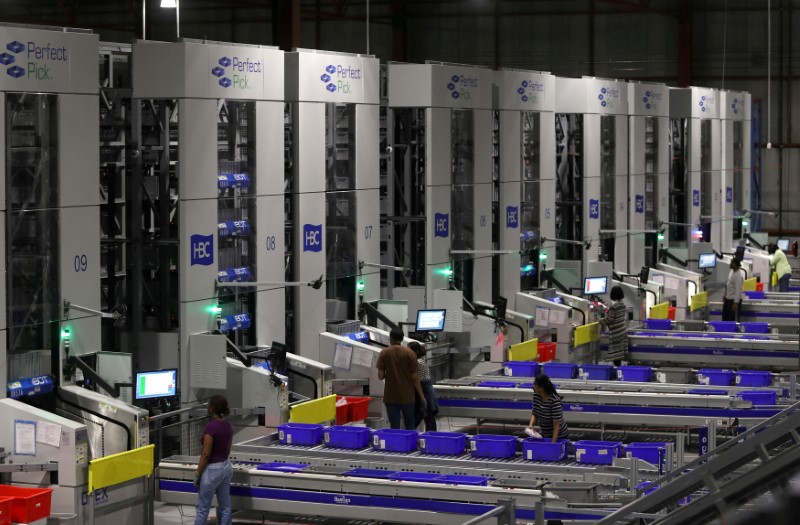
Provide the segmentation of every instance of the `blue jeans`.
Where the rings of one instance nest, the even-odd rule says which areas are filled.
[[[789,282],[792,274],[791,273],[787,273],[780,277],[779,282],[779,292],[789,292]]]
[[[215,494],[218,500],[217,515],[217,524],[222,525],[232,525],[230,490],[232,475],[232,466],[228,460],[221,462],[208,464],[202,475],[199,487],[195,521],[193,525],[206,525],[207,519],[214,496]]]
[[[387,414],[390,424],[390,428],[395,429],[400,429],[415,430],[415,403],[403,404],[389,404],[385,404]],[[404,424],[404,428],[401,423],[401,415]]]

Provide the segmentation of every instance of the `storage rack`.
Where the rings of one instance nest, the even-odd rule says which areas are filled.
[[[451,109],[451,116],[451,240],[451,250],[475,250],[475,208],[474,197],[475,193],[474,154],[474,113],[468,109]],[[456,288],[464,291],[464,298],[472,302],[473,263],[472,256],[466,255],[453,256],[453,282]]]
[[[556,237],[560,239],[582,241],[584,237],[583,218],[582,214],[583,204],[583,115],[577,114],[555,114],[556,136]],[[582,260],[582,247],[569,244],[559,244],[556,248],[556,258],[563,260]]]
[[[616,138],[615,116],[603,115],[600,118],[601,149],[600,186],[601,203],[600,216],[601,229],[610,230],[615,230],[617,225],[616,214]],[[612,233],[606,235],[598,245],[598,260],[614,261],[616,234]]]
[[[520,212],[520,247],[523,252],[529,254],[530,260],[526,263],[523,255],[523,266],[520,270],[520,276],[522,281],[520,289],[525,290],[537,287],[540,270],[539,266],[538,250],[533,251],[534,247],[540,246],[540,182],[541,178],[540,137],[541,132],[540,117],[539,112],[521,112],[521,156],[522,170]]]
[[[670,123],[670,136],[671,158],[669,178],[670,203],[669,210],[669,221],[676,224],[669,227],[669,238],[670,242],[684,243],[688,240],[687,227],[679,224],[688,222],[688,215],[689,199],[687,187],[689,174],[688,139],[687,132],[689,120],[681,118],[671,118]]]
[[[656,117],[648,116],[644,118],[645,128],[645,187],[644,202],[645,230],[654,230],[659,229],[658,205],[659,199],[656,169],[658,161],[659,141]],[[648,233],[645,237],[645,260],[649,264],[654,264],[658,248],[657,243],[657,235]]]

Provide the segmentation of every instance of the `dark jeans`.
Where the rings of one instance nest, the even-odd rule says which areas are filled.
[[[779,278],[779,292],[789,292],[789,281],[791,277],[791,273],[788,273]]]
[[[734,302],[733,299],[725,299],[723,303],[722,318],[723,321],[734,321],[738,322],[739,312],[740,307],[741,309],[741,301],[739,302],[736,313],[734,312],[733,307]]]
[[[403,404],[391,404],[385,403],[388,420],[389,418],[390,428],[395,429],[400,429],[415,430],[415,403]],[[401,417],[404,424],[404,426],[401,426]]]
[[[418,399],[416,407],[415,428],[418,427],[423,420],[425,421],[425,430],[429,432],[437,430],[436,416],[439,411],[438,403],[432,383],[430,380],[421,381],[421,385],[427,405],[426,409],[422,411],[421,404]]]

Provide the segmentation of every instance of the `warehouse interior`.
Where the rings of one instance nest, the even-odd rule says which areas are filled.
[[[635,524],[793,523],[800,497],[800,192],[796,58],[800,2],[784,0],[4,0],[0,12],[0,158],[5,182],[1,189],[0,381],[0,524],[198,524],[210,469],[228,467],[229,519],[217,492],[218,523]],[[208,466],[209,438],[218,419],[231,422],[231,447]],[[398,383],[393,351],[414,363],[408,383]],[[224,396],[231,413],[216,414],[218,396]],[[399,385],[417,401],[397,401]]]

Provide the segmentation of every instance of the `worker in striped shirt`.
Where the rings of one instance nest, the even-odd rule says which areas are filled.
[[[551,439],[553,443],[561,439],[569,439],[569,428],[564,418],[562,401],[548,375],[540,374],[533,381],[533,407],[528,429],[533,430],[536,423],[541,428],[541,436],[545,439]]]
[[[608,353],[606,359],[613,362],[614,366],[620,366],[623,360],[627,359],[628,345],[628,337],[627,333],[628,323],[628,319],[627,308],[623,301],[624,297],[624,293],[621,287],[617,285],[611,289],[610,296],[612,302],[606,313],[605,318],[600,322],[607,327],[609,334],[609,344]]]

